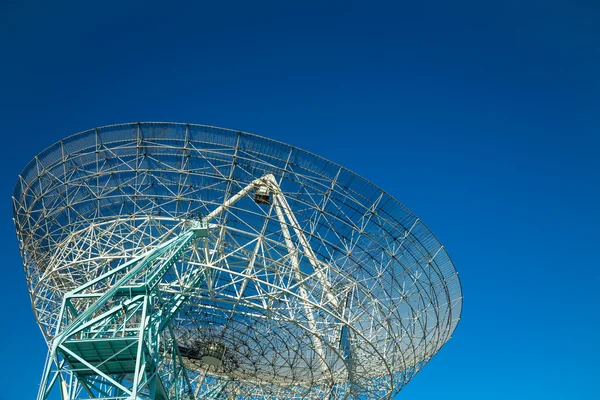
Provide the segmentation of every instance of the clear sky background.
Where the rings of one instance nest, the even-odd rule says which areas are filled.
[[[600,264],[599,260],[600,192],[600,2],[590,1],[358,2],[198,2],[162,4],[127,2],[103,7],[83,3],[0,1],[0,133],[3,147],[0,162],[0,227],[2,260],[0,380],[0,399],[35,399],[46,350],[30,306],[11,217],[11,195],[20,171],[39,151],[68,135],[97,126],[132,121],[174,121],[215,125],[260,134],[309,150],[343,165],[381,186],[423,219],[448,249],[461,275],[464,293],[464,315],[453,338],[397,397],[404,400],[535,399],[600,399]]]

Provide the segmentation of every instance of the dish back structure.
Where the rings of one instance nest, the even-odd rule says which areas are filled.
[[[206,126],[170,123],[134,123],[94,128],[59,141],[35,157],[21,173],[14,194],[14,219],[35,317],[50,347],[38,399],[46,399],[55,386],[64,398],[142,399],[209,398],[358,398],[362,399],[393,398],[450,338],[460,318],[462,299],[459,277],[444,247],[415,215],[382,190],[343,167],[300,149],[252,134]]]

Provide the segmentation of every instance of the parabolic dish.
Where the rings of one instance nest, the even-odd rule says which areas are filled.
[[[343,167],[300,149],[256,135],[207,126],[170,123],[133,123],[103,127],[73,135],[47,148],[30,162],[21,174],[14,193],[14,218],[35,317],[48,342],[52,339],[63,294],[184,231],[185,227],[225,204],[225,211],[210,221],[208,256],[192,246],[181,258],[176,269],[183,274],[210,258],[205,281],[173,322],[182,356],[191,375],[200,386],[226,377],[231,380],[229,396],[244,398],[392,398],[435,355],[451,336],[460,318],[462,299],[459,277],[444,247],[415,215],[379,188]],[[256,179],[271,179],[274,186],[243,192]],[[161,289],[167,294],[175,287],[165,281]],[[228,206],[227,201],[238,194],[237,201]]]

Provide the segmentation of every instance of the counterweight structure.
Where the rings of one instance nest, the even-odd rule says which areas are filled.
[[[254,135],[207,126],[167,123],[135,123],[104,127],[76,134],[51,146],[36,157],[21,174],[14,194],[14,218],[35,316],[50,348],[37,400],[49,399],[56,392],[63,399],[204,399],[208,398],[271,399],[367,399],[392,398],[440,349],[455,331],[462,305],[460,281],[447,252],[426,226],[400,203],[364,179],[338,165],[296,148]]]

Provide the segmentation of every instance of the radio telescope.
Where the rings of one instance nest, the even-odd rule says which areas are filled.
[[[133,123],[98,128],[73,135],[47,148],[30,162],[19,177],[14,194],[14,220],[35,317],[50,348],[37,399],[46,400],[59,393],[62,399],[308,399],[389,399],[399,392],[450,338],[458,322],[463,302],[458,275],[445,249],[423,223],[395,199],[356,174],[306,151],[252,134],[201,125],[166,123]]]

